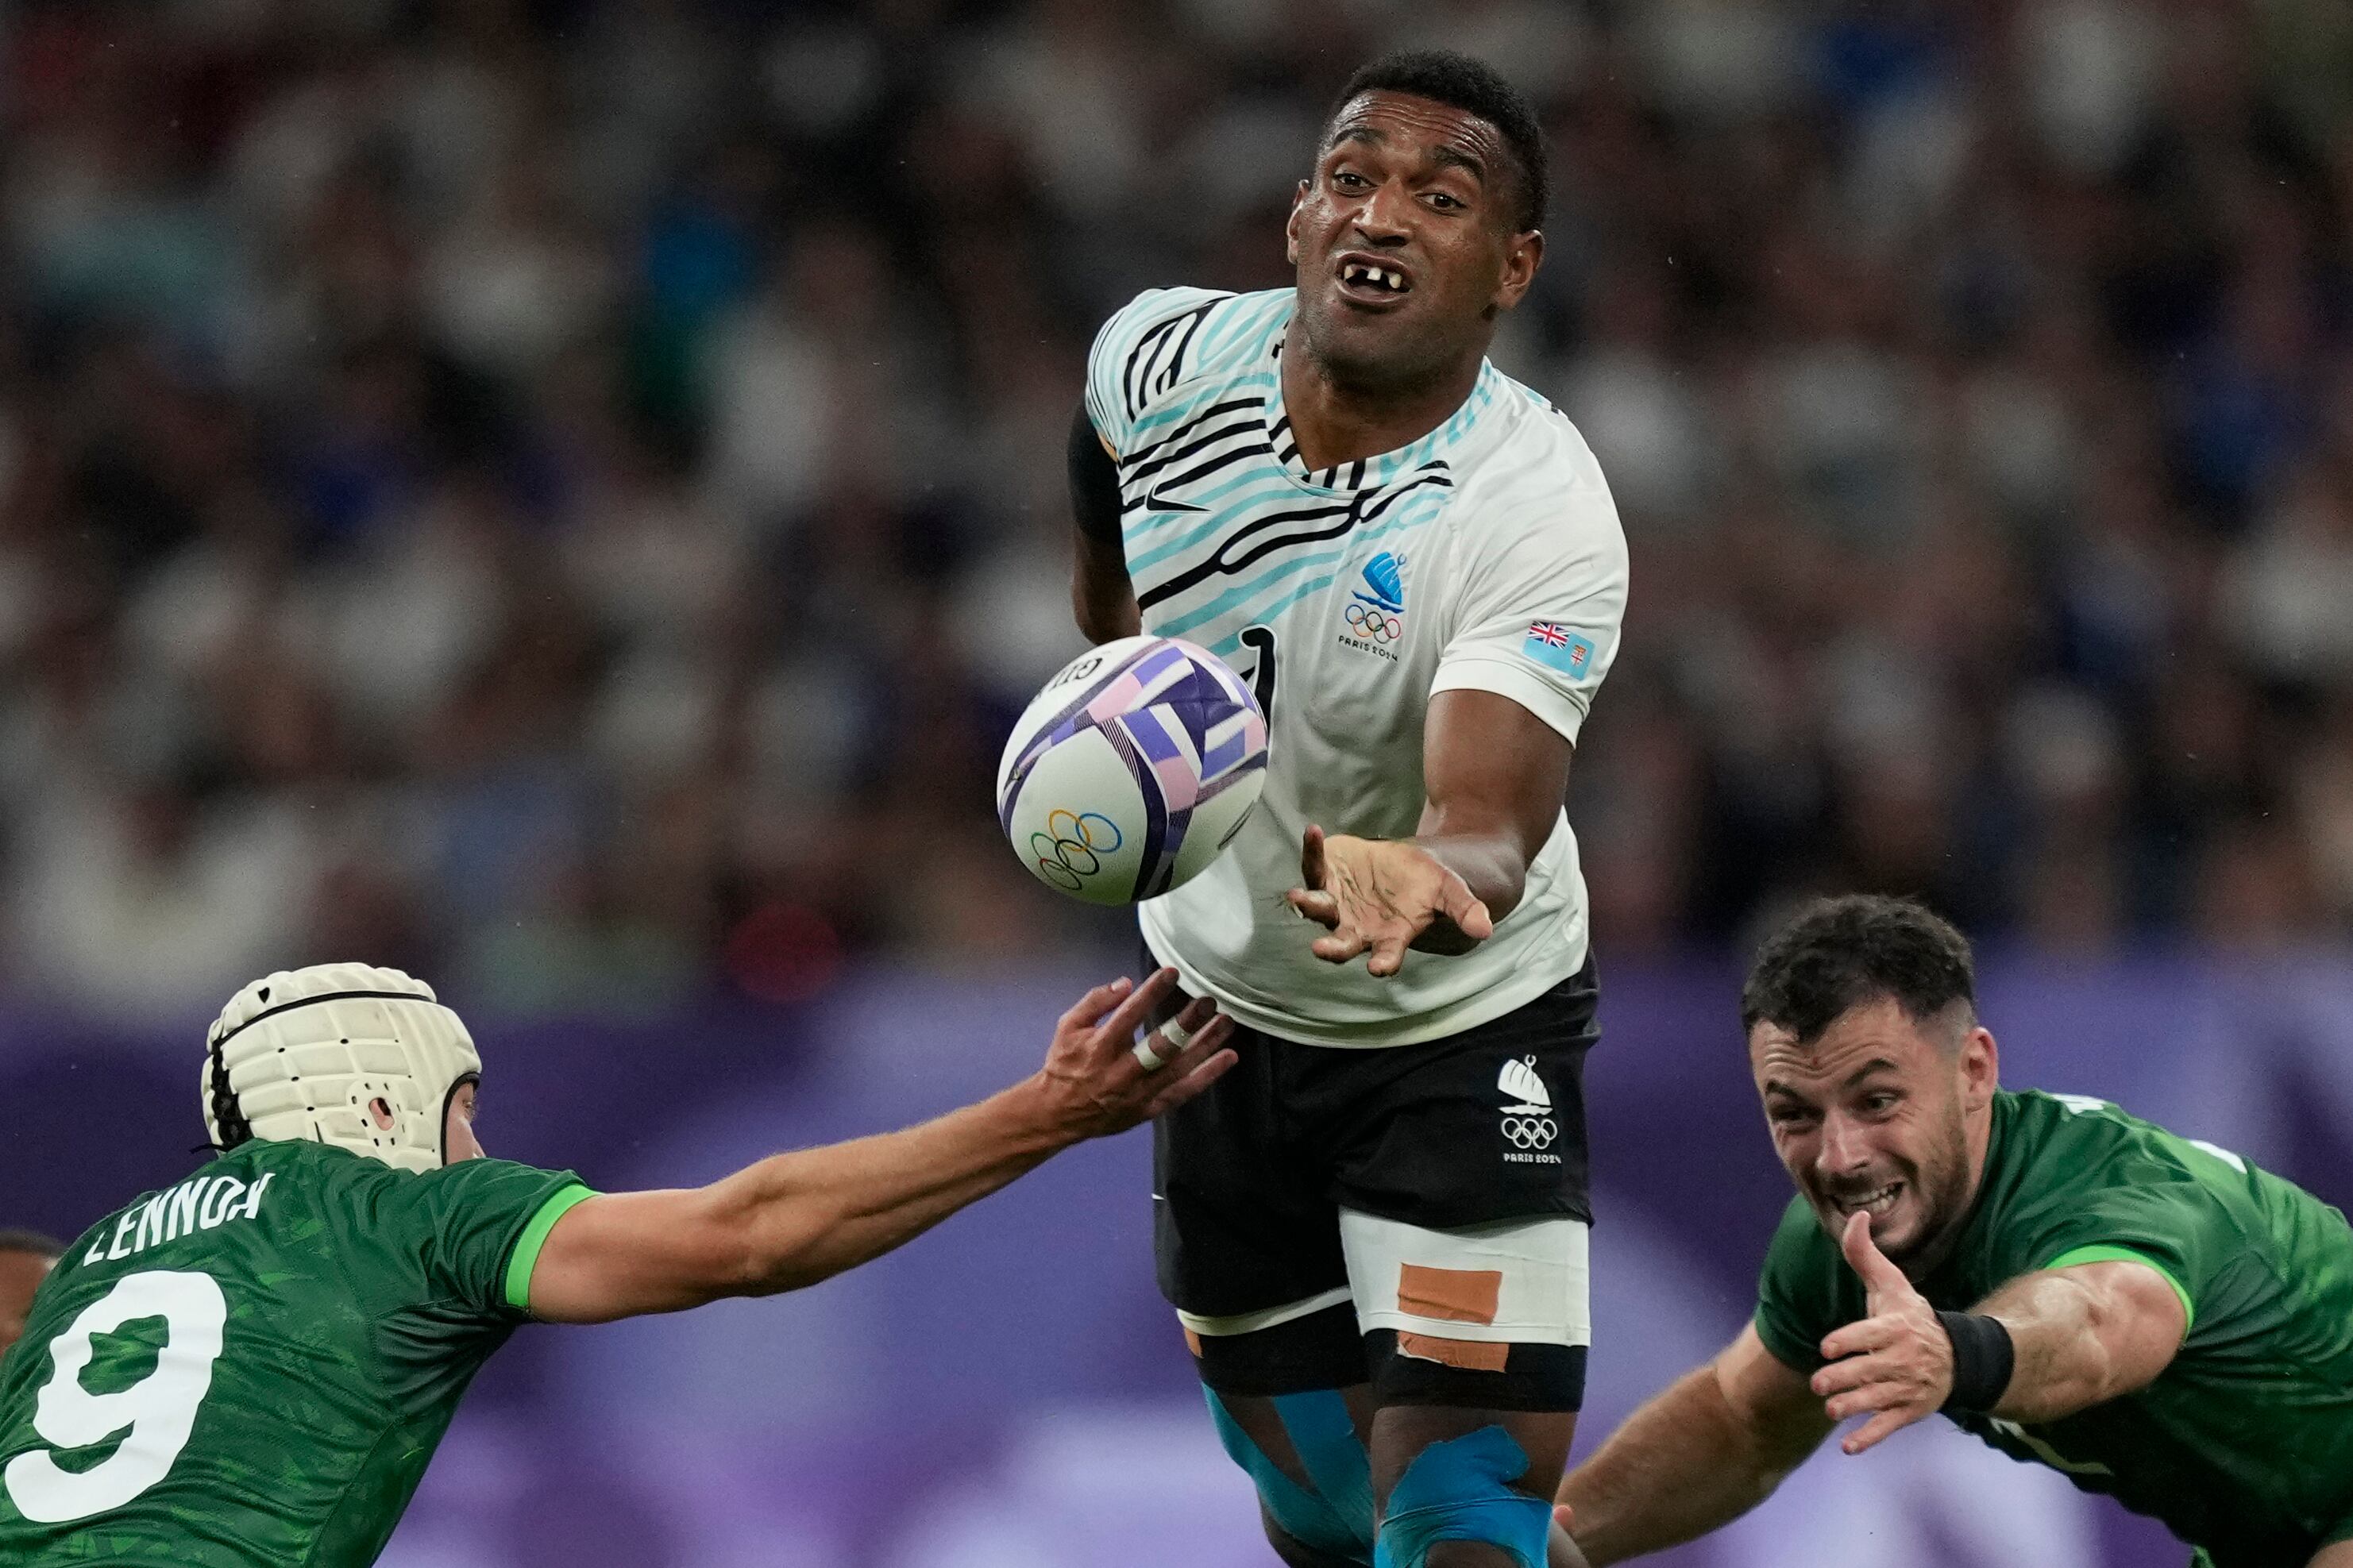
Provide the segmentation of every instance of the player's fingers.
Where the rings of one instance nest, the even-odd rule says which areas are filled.
[[[1482,942],[1493,933],[1493,919],[1484,903],[1473,895],[1468,885],[1459,874],[1449,872],[1441,887],[1440,910],[1464,935]]]
[[[1302,851],[1302,880],[1309,889],[1323,889],[1324,882],[1324,834],[1319,826],[1310,825],[1303,831]]]
[[[1092,1026],[1116,1005],[1120,997],[1128,994],[1134,983],[1123,977],[1092,988],[1058,1019],[1058,1031],[1087,1028]]]
[[[1335,895],[1318,889],[1295,888],[1285,893],[1286,901],[1305,918],[1329,927],[1336,926],[1340,918],[1338,902]]]
[[[1238,1053],[1229,1047],[1220,1048],[1213,1044],[1211,1053],[1185,1071],[1147,1103],[1145,1113],[1146,1119],[1155,1118],[1193,1099],[1219,1079],[1238,1062]],[[1229,1030],[1218,1036],[1219,1041],[1226,1039]]]
[[[1834,1363],[1887,1347],[1902,1336],[1905,1325],[1894,1317],[1877,1316],[1845,1325],[1824,1338],[1817,1348],[1826,1363]]]
[[[1869,1290],[1903,1294],[1910,1291],[1909,1280],[1878,1249],[1871,1234],[1869,1215],[1859,1210],[1850,1215],[1841,1237],[1841,1247],[1847,1262]]]
[[[1161,1065],[1148,1068],[1139,1058],[1137,1063],[1141,1077],[1155,1084],[1184,1078],[1195,1067],[1223,1047],[1232,1034],[1233,1021],[1207,1009],[1199,1012],[1187,1008],[1187,1019],[1181,1026],[1185,1033],[1175,1041],[1160,1031],[1150,1037],[1152,1050]],[[1150,1092],[1148,1086],[1138,1092]]]
[[[1311,952],[1318,958],[1329,963],[1346,963],[1366,950],[1369,943],[1364,933],[1354,926],[1342,923],[1336,925],[1332,934],[1315,939],[1311,944]]]
[[[1889,1410],[1882,1412],[1841,1442],[1841,1451],[1849,1455],[1858,1455],[1875,1446],[1889,1436],[1919,1419],[1923,1412],[1915,1409]]]
[[[1133,989],[1094,1026],[1092,1043],[1099,1048],[1127,1049],[1136,1033],[1177,984],[1176,970],[1163,966]]]
[[[1144,1041],[1152,1057],[1165,1065],[1173,1062],[1218,1017],[1214,999],[1203,996],[1187,1003],[1174,1017],[1154,1027]],[[1122,1036],[1113,1039],[1113,1050],[1125,1049],[1127,1055],[1136,1055],[1127,1045],[1132,1037]],[[1140,1067],[1145,1064],[1138,1058]]]
[[[1888,1378],[1891,1369],[1886,1358],[1875,1354],[1851,1353],[1841,1360],[1835,1360],[1817,1371],[1810,1380],[1809,1385],[1815,1396],[1823,1399]]]
[[[1879,1379],[1841,1394],[1824,1402],[1824,1413],[1832,1422],[1841,1422],[1858,1415],[1910,1407],[1918,1404],[1920,1395],[1917,1385],[1908,1381],[1889,1380],[1883,1373]]]
[[[1379,937],[1371,943],[1372,953],[1367,962],[1367,973],[1377,977],[1385,977],[1395,973],[1401,968],[1409,938],[1400,932]]]
[[[1192,999],[1173,1017],[1151,1028],[1140,1048],[1164,1066],[1176,1060],[1187,1045],[1217,1017],[1214,999],[1205,996]],[[1134,1059],[1140,1071],[1157,1071],[1161,1068],[1150,1067],[1134,1044],[1133,1033],[1106,1034],[1102,1036],[1103,1055],[1114,1061],[1124,1056]]]

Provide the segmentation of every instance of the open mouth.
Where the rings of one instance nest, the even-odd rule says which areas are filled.
[[[1851,1196],[1832,1196],[1831,1205],[1841,1215],[1859,1212],[1866,1213],[1875,1218],[1883,1216],[1890,1211],[1900,1195],[1904,1184],[1900,1181],[1891,1183],[1872,1192]]]
[[[1361,301],[1388,303],[1412,291],[1412,281],[1405,272],[1390,265],[1362,258],[1352,258],[1342,260],[1338,268],[1340,290],[1344,297]]]

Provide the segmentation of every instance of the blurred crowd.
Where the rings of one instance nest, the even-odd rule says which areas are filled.
[[[343,956],[405,965],[502,1008],[653,1006],[717,985],[789,1001],[864,953],[954,968],[1116,939],[1116,927],[1034,887],[997,839],[989,804],[997,742],[1039,680],[1072,650],[1061,442],[1095,323],[1143,286],[1283,284],[1281,219],[1332,92],[1360,60],[1396,44],[1447,43],[1498,62],[1542,107],[1556,169],[1546,268],[1494,357],[1568,410],[1603,458],[1633,546],[1627,644],[1582,742],[1571,795],[1606,953],[1725,941],[1812,889],[1918,890],[1983,934],[2076,953],[2172,938],[2274,946],[2343,933],[2353,910],[2353,14],[2331,0],[877,0],[828,5],[716,0],[0,0],[0,987],[130,1015],[209,1004],[259,968]]]

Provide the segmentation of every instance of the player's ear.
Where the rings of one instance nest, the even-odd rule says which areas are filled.
[[[1999,1054],[1997,1043],[1989,1031],[1979,1026],[1971,1028],[1962,1041],[1960,1061],[1966,1110],[1973,1112],[1989,1106],[1999,1085]]]
[[[1288,264],[1295,266],[1299,259],[1299,246],[1298,232],[1302,211],[1311,187],[1310,180],[1302,179],[1298,184],[1285,226],[1286,260]]]
[[[1545,247],[1544,237],[1539,229],[1530,229],[1514,234],[1508,241],[1502,275],[1490,304],[1497,310],[1514,309],[1529,289],[1541,264]]]

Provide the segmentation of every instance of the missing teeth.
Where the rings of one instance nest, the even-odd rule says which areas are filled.
[[[1409,289],[1402,274],[1393,270],[1359,263],[1348,263],[1344,266],[1343,274],[1344,281],[1350,282],[1365,281],[1392,292],[1404,292]]]

